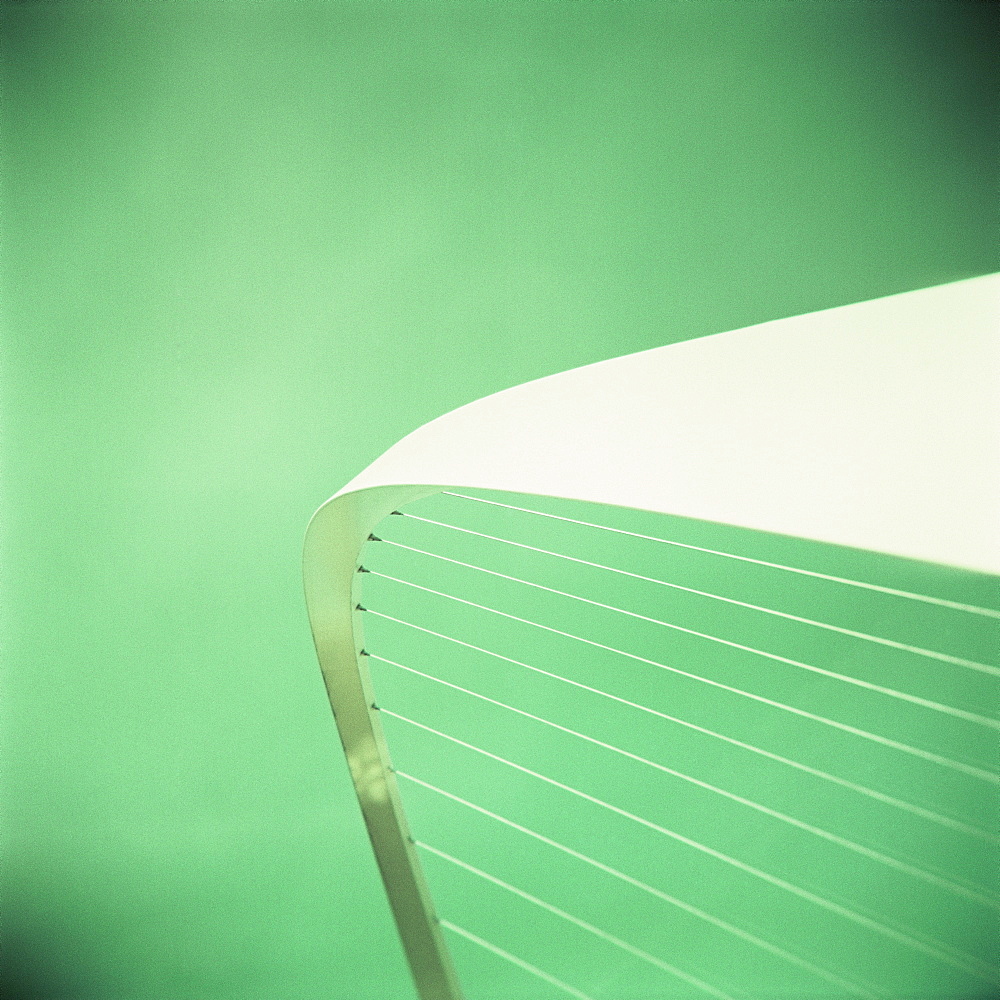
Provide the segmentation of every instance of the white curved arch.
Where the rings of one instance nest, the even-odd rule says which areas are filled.
[[[682,515],[993,572],[1000,571],[1000,276],[989,276],[763,324],[601,362],[511,388],[459,408],[417,429],[380,457],[337,495],[377,485],[438,483],[561,496]]]
[[[320,662],[363,813],[422,1000],[455,1000],[460,994],[409,836],[372,696],[357,613],[357,558],[370,532],[393,508],[443,488],[482,488],[565,497],[715,521],[1000,574],[1000,330],[1000,276],[994,275],[781,320],[602,362],[514,387],[457,409],[421,427],[391,448],[318,510],[307,532],[304,563],[307,604]]]

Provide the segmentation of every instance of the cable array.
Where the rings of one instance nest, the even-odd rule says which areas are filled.
[[[961,675],[977,678],[975,692],[1000,676],[1000,665],[940,648],[785,609],[774,604],[585,557],[579,553],[427,512],[397,511],[372,537],[362,569],[367,585],[360,609],[369,635],[364,660],[370,664],[380,716],[385,717],[387,732],[405,747],[406,731],[465,756],[453,764],[451,774],[473,773],[475,759],[487,761],[534,783],[537,796],[562,796],[669,842],[714,867],[712,879],[725,880],[725,869],[766,887],[780,913],[780,898],[795,900],[795,912],[823,914],[816,926],[838,927],[873,956],[889,945],[899,951],[901,969],[907,961],[922,963],[943,981],[1000,985],[1000,971],[969,935],[951,934],[932,918],[936,907],[972,924],[984,920],[996,927],[1000,896],[974,874],[982,868],[975,860],[1000,844],[1000,836],[981,820],[956,813],[954,809],[879,786],[880,782],[684,715],[648,698],[629,697],[565,667],[574,660],[560,651],[559,664],[502,649],[504,638],[516,629],[560,650],[578,648],[609,663],[609,677],[620,675],[621,665],[630,665],[698,686],[708,699],[715,690],[748,705],[747,709],[798,719],[810,732],[839,734],[838,739],[856,739],[861,760],[870,752],[895,754],[901,774],[918,767],[929,786],[949,787],[948,774],[979,787],[985,796],[996,796],[1000,775],[958,744],[946,752],[753,690],[753,684],[711,675],[711,649],[729,650],[761,666],[745,668],[751,681],[768,663],[800,672],[804,682],[840,685],[839,706],[852,704],[850,698],[883,699],[865,704],[869,716],[918,720],[911,725],[915,734],[935,715],[969,731],[996,732],[1000,721],[989,712],[991,704],[976,700],[976,709],[953,703],[954,697],[929,696],[874,679],[871,656],[901,656],[941,671],[959,671],[941,689],[962,691]],[[587,789],[587,773],[581,783],[559,777],[433,722],[392,696],[418,688],[418,704],[437,705],[435,690],[447,698],[460,722],[480,718],[480,711],[491,713],[487,732],[546,732],[649,776],[635,779],[644,787],[660,787],[659,781],[689,789],[708,816],[715,808],[728,822],[774,824],[781,837],[806,838],[826,851],[830,866],[855,858],[844,872],[862,871],[894,888],[900,902],[895,913],[835,877],[829,890],[740,856],[714,843],[711,825],[698,837],[628,804],[628,790],[623,788],[618,802]],[[888,1000],[897,986],[879,975],[878,962],[869,957],[867,976],[860,975],[853,961],[825,954],[801,941],[783,940],[773,919],[759,919],[752,911],[735,917],[663,883],[664,873],[629,871],[627,862],[573,844],[408,764],[396,771],[404,786],[516,836],[693,921],[708,933],[720,933],[756,956],[753,960],[776,963],[774,976],[798,976],[797,988],[819,989],[819,981],[847,996]],[[490,693],[490,678],[501,670],[509,688],[533,684],[555,685],[600,718],[602,705],[632,713],[626,736],[644,719],[672,734],[669,745],[686,738],[705,740],[736,775],[754,775],[754,760],[788,779],[810,783],[815,795],[845,797],[856,812],[876,809],[878,817],[897,817],[915,841],[939,845],[973,861],[955,871],[940,849],[919,860],[901,847],[873,844],[869,829],[850,834],[767,802],[768,788],[761,788],[757,795],[726,786],[695,768],[628,747],[628,740],[603,738],[586,727]],[[870,651],[858,654],[867,677],[530,578],[529,571],[507,572],[517,554],[619,580],[622,586],[647,586],[757,616],[775,626],[813,630]],[[426,857],[551,918],[573,927],[698,995],[734,1000],[733,982],[719,981],[710,961],[686,962],[684,955],[664,951],[664,942],[655,948],[575,912],[431,837],[415,842]],[[792,577],[808,577],[821,584],[856,591],[862,598],[878,601],[883,596],[988,623],[1000,612],[972,601],[923,593],[700,546],[523,505],[449,492],[451,500],[506,512],[505,517],[557,521],[559,528],[625,535],[632,542],[665,546],[694,554],[693,557],[746,563]],[[524,612],[531,598],[512,610],[462,595],[465,580],[479,578],[476,595],[502,589],[504,602],[508,592],[543,593],[555,605],[577,608],[575,621],[588,606],[601,614],[618,615],[622,637],[629,637],[633,626],[678,634],[705,646],[698,667],[650,656],[629,643],[604,641],[580,628],[561,628],[543,615]],[[440,924],[455,938],[552,988],[554,993],[592,1000],[595,987],[526,954],[452,912]],[[504,553],[501,569],[491,566],[489,553],[476,554],[476,545]],[[413,610],[406,594],[417,595],[421,609],[434,608],[431,622]],[[464,663],[464,674],[447,675],[438,665],[451,662]],[[675,802],[673,786],[663,785],[664,801]],[[924,909],[907,910],[907,901],[925,899]],[[439,751],[426,751],[426,760],[436,761]],[[877,764],[867,773],[880,779]],[[393,641],[404,652],[391,654]],[[406,535],[408,524],[421,534]]]

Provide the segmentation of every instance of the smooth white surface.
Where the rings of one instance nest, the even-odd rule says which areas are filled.
[[[409,484],[480,488],[569,497],[738,525],[1000,574],[1000,410],[1000,274],[762,324],[614,359],[514,387],[469,404],[424,425],[393,446],[337,495],[378,486]]]

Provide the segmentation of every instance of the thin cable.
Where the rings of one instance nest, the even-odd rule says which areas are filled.
[[[509,883],[428,844],[416,840],[418,847],[443,859],[565,920],[632,955],[720,1000],[735,1000],[730,995],[685,972],[644,950],[598,927],[514,886]]]
[[[542,781],[663,835],[836,914],[931,957],[982,978],[1000,983],[1000,971],[967,955],[952,955],[942,949],[940,941],[930,945],[898,930],[741,861],[638,815],[481,748],[388,709],[380,708],[381,713],[421,729]]]
[[[443,927],[461,936],[509,962],[527,972],[560,989],[579,1000],[594,1000],[591,997],[554,976],[501,948],[444,919],[439,919],[438,923]]]
[[[617,869],[500,815],[402,771],[396,770],[395,774],[535,839],[680,909],[685,912],[828,981],[866,1000],[878,1000],[876,995],[780,947],[656,888]]]
[[[529,670],[549,678],[575,687],[722,741],[796,769],[815,777],[831,782],[890,806],[904,810],[925,819],[961,832],[981,838],[1000,846],[1000,838],[990,832],[943,815],[918,805],[886,794],[767,750],[638,703],[504,655],[367,607],[367,612],[376,616]]]
[[[631,653],[505,612],[370,569],[370,574],[470,606],[599,648],[717,688],[823,724],[957,771],[962,772],[991,783],[1000,785],[1000,775],[876,734],[780,702]]]
[[[617,613],[745,652],[855,686],[993,729],[1000,730],[1000,720],[975,713],[833,671],[777,654],[658,619],[497,571],[394,541],[382,539],[383,543],[502,579]]]
[[[913,654],[967,668],[994,676],[1000,677],[1000,667],[917,646],[820,621],[672,582],[666,581],[536,546],[454,525],[406,512],[400,512],[401,516],[455,531],[498,542],[631,578],[752,610],[870,642]]]
[[[523,512],[557,520],[709,554],[856,587],[916,601],[945,607],[993,618],[1000,619],[1000,610],[973,605],[847,578],[690,544],[666,539],[522,507],[448,491],[442,491],[443,495]]]
[[[952,881],[823,829],[667,766],[534,714],[392,660],[370,653],[371,658],[509,711],[600,747],[740,804],[891,868],[987,907],[1000,910],[1000,903],[996,900],[957,884]]]

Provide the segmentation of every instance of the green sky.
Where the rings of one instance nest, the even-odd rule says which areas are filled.
[[[412,995],[316,666],[300,590],[301,539],[311,511],[399,437],[433,416],[492,391],[569,367],[740,326],[999,270],[997,6],[990,4],[792,0],[786,2],[207,2],[3,4],[3,137],[2,442],[4,906],[22,996],[199,1000],[274,997],[406,998]]]

